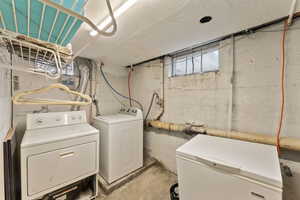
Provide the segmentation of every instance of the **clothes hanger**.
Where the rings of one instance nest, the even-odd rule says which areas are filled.
[[[20,92],[13,96],[12,100],[14,104],[21,105],[73,105],[84,106],[88,105],[92,103],[92,100],[90,96],[81,93],[76,91],[71,90],[66,86],[62,84],[58,83],[54,84],[49,85],[51,86],[41,88],[39,89],[32,90]],[[51,99],[31,98],[25,98],[25,96],[35,94],[40,94],[48,91],[55,88],[60,89],[70,94],[79,96],[82,101],[75,101],[61,100]]]

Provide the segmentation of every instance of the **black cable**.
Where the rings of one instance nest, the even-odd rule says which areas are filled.
[[[255,32],[281,32],[285,30],[281,29],[273,29],[271,30],[259,30]],[[300,30],[300,27],[295,27],[293,28],[289,28],[289,30]]]
[[[112,91],[123,98],[128,99],[134,102],[139,105],[140,108],[143,112],[143,107],[141,103],[138,101],[132,98],[130,98],[122,94],[112,87],[112,86],[105,75],[102,69],[103,64],[102,66],[101,64],[100,69],[101,75],[102,75],[106,83],[111,89]]]
[[[149,114],[151,110],[153,103],[155,97],[159,98],[159,96],[157,92],[154,92],[151,99],[151,103],[150,104],[146,115],[144,120],[147,120]]]

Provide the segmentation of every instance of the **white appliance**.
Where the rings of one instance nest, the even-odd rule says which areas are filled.
[[[279,159],[277,154],[276,147],[267,145],[246,142],[204,135],[199,135],[177,149],[176,154],[177,166],[180,200],[197,200],[201,199],[218,200],[282,200],[282,189],[283,187]]]
[[[109,184],[117,180],[142,167],[143,165],[143,118],[142,111],[136,108],[122,108],[120,112],[117,114],[105,116],[99,116],[95,118],[94,122],[94,126],[99,129],[100,133],[100,158],[99,173]]]
[[[98,130],[88,124],[86,118],[86,113],[83,111],[76,111],[72,112],[66,112],[31,114],[27,114],[27,129],[21,143],[21,164],[22,200],[29,200],[41,198],[42,196],[83,179],[97,174],[99,169],[99,134]],[[98,191],[96,177],[95,179],[95,197]]]

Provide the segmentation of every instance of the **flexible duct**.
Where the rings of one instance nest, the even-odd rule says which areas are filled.
[[[268,135],[264,134],[254,133],[249,133],[234,131],[226,131],[217,129],[213,129],[202,126],[198,126],[189,124],[180,124],[170,123],[158,121],[149,121],[148,124],[153,127],[170,131],[179,132],[193,133],[200,134],[206,134],[212,136],[222,137],[227,138],[234,139],[251,142],[271,145],[275,145],[277,144],[275,136]],[[300,151],[300,139],[291,137],[281,137],[280,140],[280,148],[296,151]]]
[[[96,116],[97,116],[101,115],[100,111],[99,104],[98,100],[94,97],[93,100],[93,104],[95,105],[96,111]]]
[[[162,119],[160,118],[164,115],[165,109],[165,100],[166,102],[165,97],[165,58],[163,58],[162,60],[161,58],[162,66],[161,81],[161,97],[160,101],[161,111],[157,117],[155,118],[158,120]]]
[[[144,119],[146,121],[150,113],[151,109],[153,105],[154,100],[156,97],[159,101],[160,99],[160,98],[157,92],[154,92],[151,99],[149,107]]]
[[[84,94],[86,92],[88,84],[89,76],[89,67],[88,67],[85,65],[80,65],[78,69],[79,69],[80,73],[80,81],[79,86],[77,90],[79,92]],[[80,106],[72,106],[71,109],[72,111],[79,110],[80,110]],[[79,101],[81,97],[77,96],[75,97],[75,101]]]

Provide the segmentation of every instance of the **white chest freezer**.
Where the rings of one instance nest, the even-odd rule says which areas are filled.
[[[180,200],[197,200],[201,199],[218,200],[282,200],[282,189],[283,187],[279,159],[277,154],[276,147],[272,146],[222,138],[203,135],[199,135],[177,149],[176,154],[177,167],[179,186]]]

